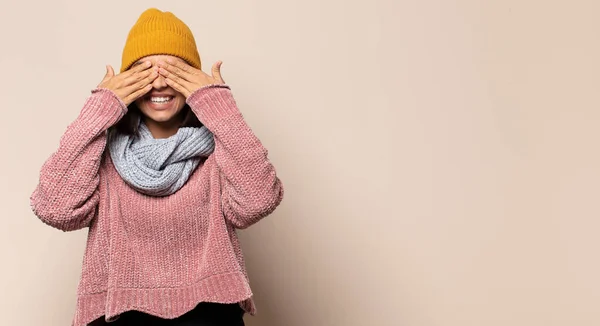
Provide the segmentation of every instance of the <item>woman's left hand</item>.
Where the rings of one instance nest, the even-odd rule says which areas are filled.
[[[170,59],[158,63],[159,70],[159,74],[164,77],[168,86],[181,93],[187,98],[195,91],[202,87],[213,84],[225,84],[220,71],[222,61],[219,61],[214,64],[212,68],[212,77],[201,70],[195,68],[183,62],[180,62]]]

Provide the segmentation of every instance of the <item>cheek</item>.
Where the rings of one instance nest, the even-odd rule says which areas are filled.
[[[178,108],[180,109],[184,107],[186,103],[186,98],[182,94],[178,94],[176,98],[178,104]]]

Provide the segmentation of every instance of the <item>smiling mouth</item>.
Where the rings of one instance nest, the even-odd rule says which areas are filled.
[[[150,96],[149,101],[156,104],[162,104],[167,103],[173,100],[175,98],[172,96],[165,96],[161,97],[151,97]]]

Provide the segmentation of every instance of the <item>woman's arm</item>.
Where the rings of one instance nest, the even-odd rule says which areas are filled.
[[[67,128],[60,140],[58,148],[43,164],[39,176],[39,182],[30,198],[31,209],[42,221],[51,226],[64,231],[76,230],[89,226],[90,222],[96,215],[99,198],[98,190],[99,180],[99,169],[102,157],[106,144],[106,132],[108,128],[116,123],[127,112],[127,107],[112,91],[102,88],[93,89],[91,96],[86,101],[78,116]]]
[[[275,168],[268,159],[268,152],[247,124],[239,110],[228,86],[224,85],[209,85],[199,89],[190,95],[187,102],[202,123],[213,133],[215,140],[215,147],[214,156],[221,175],[222,203],[225,216],[234,226],[241,229],[246,228],[273,212],[283,199],[283,186],[276,174]]]

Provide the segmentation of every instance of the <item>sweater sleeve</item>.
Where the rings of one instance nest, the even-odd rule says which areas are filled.
[[[277,175],[274,167],[268,159],[268,152],[246,122],[238,108],[230,89],[227,85],[209,85],[194,92],[188,97],[187,102],[200,121],[213,133],[215,141],[215,149],[213,154],[220,174],[221,182],[222,205],[225,217],[237,228],[242,229],[249,227],[274,211],[283,199],[283,186]]]
[[[99,197],[98,189],[99,181],[99,169],[103,153],[106,146],[106,132],[108,128],[116,123],[128,111],[126,106],[111,90],[100,88],[95,88],[87,99],[78,116],[66,129],[60,140],[58,147],[43,164],[39,176],[39,182],[30,197],[31,208],[35,215],[48,225],[64,231],[70,231],[87,227],[96,214]]]

